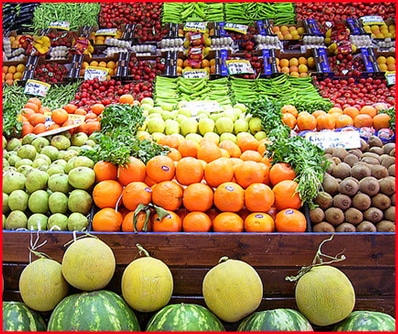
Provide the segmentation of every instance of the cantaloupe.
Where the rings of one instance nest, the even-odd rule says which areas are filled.
[[[62,261],[62,272],[67,282],[75,288],[85,291],[92,291],[104,288],[110,281],[114,274],[116,266],[116,260],[113,251],[106,243],[95,237],[84,237],[73,242],[67,249],[64,254]]]
[[[46,258],[40,258],[28,264],[23,270],[19,279],[19,288],[21,297],[24,303],[33,310],[44,312],[53,310],[58,303],[68,294],[69,286],[62,274],[61,264],[54,260]]]
[[[321,265],[313,267],[299,278],[295,290],[295,297],[297,306],[299,310],[312,324],[320,326],[326,326],[337,323],[350,315],[355,305],[355,292],[352,283],[342,271],[335,267],[328,265]]]
[[[206,305],[212,312],[222,320],[228,322],[237,322],[256,310],[260,304],[263,296],[263,284],[261,278],[253,267],[244,261],[231,259],[222,258],[218,264],[207,272],[202,283],[202,291]]]

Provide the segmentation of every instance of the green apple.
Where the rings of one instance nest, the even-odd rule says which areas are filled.
[[[198,124],[199,133],[203,135],[209,132],[214,132],[215,126],[215,122],[213,119],[205,117],[201,118],[200,117]]]
[[[67,223],[67,227],[69,231],[82,231],[87,229],[88,225],[88,218],[84,215],[78,212],[72,212],[68,217]]]
[[[27,165],[31,166],[33,165],[33,161],[31,159],[23,158],[22,158],[15,162],[15,163],[14,167],[18,169],[21,166]]]
[[[216,122],[215,123],[216,132],[219,134],[225,133],[226,132],[233,133],[234,125],[234,123],[231,118],[230,118],[226,116],[221,116],[223,117],[218,118]]]
[[[18,148],[22,146],[24,143],[20,139],[16,138],[12,138],[7,142],[6,146],[6,150],[9,151],[13,151]],[[27,142],[26,144],[28,144]],[[36,135],[35,136],[36,138]]]
[[[192,113],[190,109],[185,107],[178,109],[178,114],[183,115],[185,115],[187,117],[192,117]]]
[[[145,105],[141,105],[141,108],[143,115],[147,116],[149,114],[149,110],[150,110],[154,107],[149,104],[143,104]]]
[[[73,168],[80,167],[86,167],[93,168],[94,164],[94,161],[91,159],[87,157],[83,156],[74,156],[68,160],[64,166],[64,169],[65,173],[69,173]]]
[[[47,170],[47,173],[49,176],[53,176],[51,175],[56,174],[65,173],[64,168],[63,166],[59,165],[50,165]]]
[[[6,149],[7,141],[6,137],[3,135],[2,138],[3,138],[2,145],[3,150]]]
[[[44,189],[42,190],[47,189],[47,184],[49,177],[49,175],[45,172],[35,168],[32,171],[27,174],[25,184],[26,191],[29,193],[33,193],[37,190]]]
[[[88,190],[95,182],[95,173],[93,169],[88,167],[82,166],[78,167],[76,167],[69,171],[68,175],[67,173],[69,183],[73,188],[78,189]]]
[[[240,132],[247,132],[249,128],[249,124],[247,120],[243,118],[238,118],[234,123],[234,133],[236,134]]]
[[[185,139],[196,141],[198,143],[200,143],[203,138],[200,134],[196,133],[190,133],[185,136]]]
[[[31,144],[32,141],[38,137],[37,135],[33,133],[30,133],[26,135],[22,138],[22,145],[27,144]]]
[[[28,206],[29,210],[33,213],[41,213],[45,214],[49,211],[48,202],[49,194],[46,190],[40,189],[38,190],[37,190],[31,194],[30,195],[28,202]]]
[[[266,138],[267,136],[265,131],[259,131],[255,133],[254,136],[257,140],[260,140]]]
[[[147,97],[143,98],[140,102],[141,106],[148,105],[152,106],[153,108],[154,104],[154,100],[150,97]]]
[[[48,216],[44,214],[40,213],[35,213],[31,215],[30,215],[28,219],[27,225],[27,229],[29,230],[33,230],[37,231],[46,230],[47,228],[47,226]]]
[[[78,153],[80,152],[73,150],[59,150],[58,154],[58,158],[63,160],[68,161],[72,158],[80,154]]]
[[[31,144],[25,144],[27,145],[23,145],[17,149],[17,155],[22,159],[26,158],[27,159],[34,160],[37,154],[36,148]]]
[[[155,119],[163,119],[162,113],[160,113],[156,112],[158,113],[153,113],[148,115],[146,120],[149,121],[149,120],[154,118]]]
[[[49,190],[53,192],[58,192],[56,191],[62,192],[66,194],[73,189],[69,182],[68,178],[68,174],[61,172],[62,173],[57,173],[50,175],[47,184]]]
[[[174,109],[174,105],[169,103],[162,102],[161,104],[160,102],[160,107],[164,110],[170,111]]]
[[[71,146],[71,142],[69,138],[65,135],[61,134],[57,135],[56,135],[51,138],[51,145],[55,147],[59,150],[65,150]]]
[[[10,212],[6,219],[5,224],[5,229],[8,230],[15,230],[21,228],[26,228],[27,226],[28,218],[24,211],[19,210],[15,210],[11,212]]]
[[[43,137],[36,137],[31,143],[36,149],[37,152],[40,153],[43,147],[48,146],[50,145],[50,141],[47,138]]]
[[[36,158],[32,163],[32,167],[37,168],[39,168],[43,170],[48,170],[46,169],[50,166],[49,165],[48,161],[42,158]]]
[[[255,133],[262,130],[262,128],[261,119],[258,117],[251,117],[249,120],[249,129],[252,134],[256,134]]]
[[[223,116],[225,117],[229,117],[234,123],[237,120],[239,115],[236,114],[233,109],[229,109],[231,110],[227,110],[223,112]]]
[[[58,213],[52,213],[48,218],[47,224],[47,228],[48,230],[61,231],[66,231],[68,230],[67,225],[68,216],[64,215],[66,214]]]
[[[162,132],[154,132],[151,134],[154,141],[156,142],[160,140],[160,138],[164,137],[166,135]]]
[[[148,120],[147,125],[147,129],[150,134],[154,133],[155,132],[159,132],[163,133],[165,129],[165,120],[164,122],[163,118],[159,118],[155,117],[157,118],[152,118]]]
[[[180,124],[181,133],[184,137],[185,136],[189,133],[197,133],[198,129],[198,123],[196,119],[194,118],[187,118],[183,120],[182,120]]]
[[[57,160],[59,157],[59,150],[54,146],[50,146],[43,147],[40,152],[40,154],[43,154],[47,156],[53,161]]]
[[[203,138],[212,142],[213,142],[218,145],[220,140],[220,137],[217,133],[213,132],[208,132],[203,135]]]
[[[160,116],[163,112],[163,108],[159,106],[155,106],[157,107],[152,107],[152,108],[148,110],[148,115],[153,114],[160,114]]]
[[[152,136],[151,135],[148,131],[142,130],[138,130],[136,134],[136,137],[140,140],[152,140]]]
[[[8,206],[11,211],[17,210],[26,211],[28,207],[28,202],[29,196],[24,190],[18,189],[10,193],[8,197]]]
[[[5,214],[9,212],[10,210],[8,203],[8,201],[9,195],[3,192],[2,195],[2,213]]]
[[[36,156],[36,159],[42,159],[46,161],[46,164],[50,165],[52,162],[52,161],[47,155],[40,153]]]
[[[232,133],[225,132],[220,135],[220,143],[225,140],[230,140],[234,142],[235,144],[236,142],[236,135]]]
[[[211,113],[209,117],[216,122],[219,118],[223,117],[224,113],[223,115],[223,112],[219,113]]]
[[[51,213],[63,213],[65,214],[68,210],[68,197],[65,193],[61,192],[52,192],[49,197],[48,201],[49,209]]]
[[[165,120],[172,119],[174,120],[176,117],[178,113],[178,111],[177,110],[173,110],[171,111],[164,111],[162,114],[163,119]]]
[[[26,177],[28,174],[29,173],[34,169],[36,169],[32,166],[28,165],[22,165],[18,167],[17,171],[21,173]]]
[[[82,132],[76,132],[78,133],[74,133],[71,138],[71,144],[75,146],[81,147],[82,146],[86,143],[88,139],[88,135],[86,133]]]
[[[22,173],[15,171],[8,171],[4,173],[3,174],[2,187],[2,191],[7,194],[9,194],[13,191],[19,189],[24,190],[25,188],[25,184],[26,178]]]
[[[93,202],[91,195],[87,191],[80,189],[74,189],[74,190],[70,192],[68,199],[68,208],[70,212],[79,212],[85,215],[86,215],[90,212]]]
[[[180,126],[179,122],[173,119],[167,119],[165,122],[165,133],[166,135],[170,135],[176,133],[180,133]]]

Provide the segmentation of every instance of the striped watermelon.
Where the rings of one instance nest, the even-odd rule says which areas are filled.
[[[122,297],[112,291],[102,290],[97,291],[83,292],[67,296],[57,305],[51,314],[47,329],[49,331],[140,331],[140,327],[137,319],[132,309],[127,304]]]
[[[181,304],[170,304],[164,307],[155,314],[152,317],[147,324],[146,331],[214,331],[226,331],[220,320],[209,310],[201,305],[180,303]]]
[[[370,311],[354,311],[345,319],[335,325],[333,331],[342,331],[346,332],[355,331],[395,331],[395,319],[390,315],[382,312]]]
[[[41,331],[41,332],[46,330],[46,326],[45,322],[42,317],[39,313],[31,309],[26,305],[22,302],[9,301],[5,301],[3,304],[3,331]]]
[[[309,321],[299,312],[293,309],[279,308],[280,309],[267,310],[253,313],[244,319],[242,321],[239,325],[237,331],[243,332],[244,331],[310,331],[314,331]]]

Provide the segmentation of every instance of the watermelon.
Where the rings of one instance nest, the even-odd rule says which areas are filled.
[[[395,318],[390,315],[386,313],[373,311],[365,311],[357,310],[359,311],[354,311],[346,318],[334,326],[333,331],[342,331],[346,332],[353,331],[395,331]]]
[[[9,301],[5,301],[3,304],[3,331],[41,331],[41,332],[46,330],[46,324],[40,313],[31,309],[25,304],[22,302]]]
[[[133,311],[124,300],[121,296],[111,291],[105,290],[96,290],[98,291],[85,292],[73,294],[66,297],[57,305],[51,314],[48,324],[47,331],[140,331],[140,327],[137,319]]]
[[[226,331],[220,320],[209,310],[203,306],[195,304],[181,303],[179,304],[170,304],[164,307],[154,314],[147,324],[146,331],[209,331]]]
[[[253,331],[314,331],[309,321],[299,312],[293,309],[279,308],[280,309],[267,310],[253,313],[242,320],[238,327],[237,331],[241,332],[246,331],[250,332]]]

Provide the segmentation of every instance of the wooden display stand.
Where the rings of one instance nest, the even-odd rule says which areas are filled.
[[[245,261],[255,268],[263,281],[264,295],[259,310],[279,308],[292,308],[297,309],[294,298],[294,283],[287,281],[285,276],[294,276],[302,266],[310,265],[321,242],[331,236],[326,233],[135,233],[92,233],[109,245],[115,254],[117,265],[115,275],[106,288],[121,294],[121,278],[124,268],[139,255],[136,243],[141,244],[151,255],[164,261],[171,269],[174,280],[174,292],[171,303],[179,302],[204,304],[202,293],[202,281],[208,270],[217,264],[220,258],[224,256]],[[333,265],[341,269],[350,279],[356,292],[355,309],[385,312],[395,317],[395,233],[336,233],[331,241],[325,242],[322,248],[322,253],[332,256],[344,254],[346,259]],[[39,235],[38,244],[47,241],[39,250],[60,262],[66,249],[65,244],[72,240],[73,234],[69,232],[25,232],[3,231],[3,261],[4,289],[3,300],[20,300],[18,289],[18,281],[21,271],[29,262],[29,248]],[[149,319],[150,314],[138,314],[142,324]],[[225,324],[227,330],[236,330],[237,324]]]

